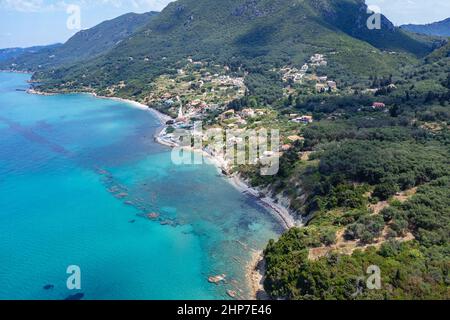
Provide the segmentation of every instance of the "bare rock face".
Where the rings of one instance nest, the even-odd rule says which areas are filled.
[[[264,17],[270,14],[274,11],[274,7],[265,5],[264,1],[258,0],[247,0],[247,1],[233,10],[232,15],[234,16],[241,17],[245,17],[249,19],[253,19],[257,18]]]
[[[360,14],[359,15],[357,21],[355,22],[358,29],[363,29],[367,27],[366,23],[367,21],[368,14],[367,13],[368,7],[365,3],[361,3],[359,9]],[[381,29],[385,30],[394,31],[395,31],[395,27],[393,23],[386,18],[385,16],[381,15]]]
[[[316,11],[321,13],[324,17],[326,17],[330,19],[334,19],[336,18],[336,14],[331,5],[329,0],[309,0],[309,3],[312,8],[316,9]]]

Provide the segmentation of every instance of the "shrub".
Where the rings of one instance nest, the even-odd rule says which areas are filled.
[[[336,241],[336,232],[333,230],[326,230],[321,236],[321,241],[324,245],[328,246],[334,244]]]
[[[394,219],[391,225],[391,229],[396,232],[399,236],[405,236],[408,228],[408,221],[405,220],[400,218],[401,219]]]
[[[399,186],[395,183],[391,182],[387,182],[376,186],[374,190],[373,195],[383,201],[388,199],[392,196],[399,192]]]
[[[377,237],[379,237],[385,225],[382,216],[362,216],[357,222],[352,224],[347,227],[345,234],[346,239],[355,240],[359,239],[364,243],[371,243]]]

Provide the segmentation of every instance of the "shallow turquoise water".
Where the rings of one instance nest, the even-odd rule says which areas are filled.
[[[30,95],[16,89],[27,89],[28,75],[0,73],[0,299],[62,299],[80,292],[87,299],[227,299],[226,290],[242,290],[241,294],[244,298],[249,292],[244,280],[244,270],[251,248],[260,249],[280,231],[276,222],[270,214],[251,199],[237,191],[218,175],[216,168],[208,165],[176,166],[170,161],[170,150],[153,142],[152,137],[160,124],[151,114],[117,101],[98,99],[85,95],[44,96]],[[78,265],[81,269],[81,290],[68,291],[66,268],[70,265]],[[227,283],[220,285],[208,284],[207,277],[218,274],[227,274]],[[154,211],[161,215],[158,221],[151,221],[141,215]],[[47,284],[54,285],[53,289],[43,290]]]

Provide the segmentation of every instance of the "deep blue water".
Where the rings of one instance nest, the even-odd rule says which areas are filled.
[[[262,249],[270,238],[276,237],[280,230],[271,215],[251,199],[237,191],[219,175],[215,167],[209,165],[177,166],[171,162],[169,149],[154,143],[152,137],[160,125],[151,113],[137,109],[125,103],[82,95],[37,96],[16,89],[27,89],[29,75],[0,73],[0,299],[62,299],[80,292],[87,299],[227,299],[226,289],[241,290],[244,297],[249,293],[244,277],[244,268],[250,256],[249,248]],[[81,290],[69,291],[66,286],[68,265],[78,265],[81,270]],[[208,275],[227,274],[227,283],[222,285],[208,284]],[[157,221],[151,221],[142,215],[155,212],[161,215]],[[43,289],[47,285],[55,286],[49,290]]]

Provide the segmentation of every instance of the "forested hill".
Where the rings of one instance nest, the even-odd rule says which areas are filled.
[[[264,92],[277,92],[279,84],[271,69],[285,65],[301,65],[314,53],[329,54],[329,74],[338,79],[357,82],[373,74],[386,75],[397,71],[404,62],[424,55],[432,50],[432,42],[414,39],[403,31],[394,27],[384,16],[381,30],[368,30],[366,24],[369,15],[363,0],[231,0],[227,1],[209,0],[180,0],[171,3],[154,19],[138,32],[106,54],[79,65],[67,66],[51,72],[37,74],[36,78],[55,85],[69,82],[72,89],[79,89],[89,85],[97,89],[105,89],[122,81],[128,86],[124,95],[142,95],[149,91],[149,83],[157,76],[163,73],[173,73],[189,56],[196,60],[230,66],[234,70],[244,70],[249,72],[247,79],[251,92],[259,96]]]
[[[7,60],[12,61],[10,60],[15,59],[20,56],[26,54],[34,54],[46,52],[48,53],[53,51],[54,50],[58,47],[62,45],[63,44],[52,44],[54,45],[42,46],[36,46],[25,48],[12,48],[0,49],[0,63]],[[7,67],[4,68],[7,69]]]
[[[305,143],[297,150],[309,155],[299,162],[295,152],[283,157],[281,163],[283,174],[266,183],[281,187],[285,195],[289,195],[295,205],[311,218],[305,227],[291,229],[277,241],[271,241],[265,252],[267,267],[265,287],[272,297],[294,299],[449,299],[450,233],[450,44],[430,54],[419,66],[411,66],[405,69],[401,78],[391,83],[374,82],[377,89],[374,95],[378,101],[382,101],[389,107],[378,111],[371,108],[361,108],[367,96],[355,94],[352,98],[322,98],[318,101],[311,97],[294,105],[296,112],[312,111],[322,119],[304,129]],[[374,289],[365,284],[371,265],[381,271],[381,287]],[[254,178],[257,183],[265,182]]]
[[[305,227],[288,230],[278,241],[270,241],[265,251],[266,266],[265,290],[274,299],[449,299],[450,215],[450,45],[439,39],[440,48],[436,49],[435,38],[410,33],[395,27],[383,16],[381,30],[368,30],[366,24],[369,15],[364,0],[180,0],[171,3],[157,16],[106,52],[79,63],[66,64],[56,67],[47,65],[34,75],[40,90],[51,92],[91,91],[102,95],[132,98],[159,110],[176,116],[179,107],[174,103],[179,97],[189,114],[183,127],[201,119],[206,127],[236,128],[240,130],[279,129],[281,142],[279,172],[272,176],[260,176],[260,167],[252,165],[235,165],[231,171],[259,189],[262,195],[272,196],[306,222]],[[380,267],[382,288],[373,290],[363,285],[369,266]],[[176,123],[166,129],[175,130]]]
[[[450,37],[450,18],[441,21],[429,24],[422,25],[410,24],[401,26],[402,29],[417,33],[429,35],[448,37]]]
[[[158,14],[156,11],[142,14],[129,13],[111,20],[105,21],[90,29],[84,30],[77,33],[62,45],[50,47],[45,47],[45,50],[25,50],[4,60],[0,65],[2,68],[7,69],[11,68],[21,70],[34,71],[42,69],[49,69],[57,67],[63,64],[72,64],[87,59],[91,59],[106,52],[126,39],[150,21],[154,17]]]

